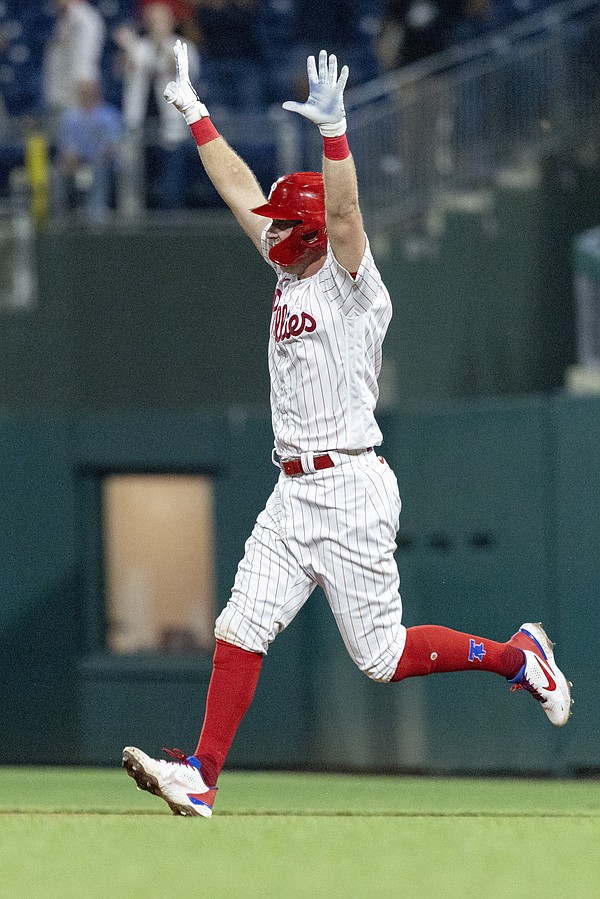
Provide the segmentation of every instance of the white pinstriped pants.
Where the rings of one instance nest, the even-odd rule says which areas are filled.
[[[398,570],[393,556],[401,506],[396,477],[387,463],[373,452],[347,457],[333,468],[291,478],[282,473],[263,511],[259,515],[238,568],[230,600],[216,622],[215,637],[252,652],[266,653],[271,642],[292,621],[317,585],[323,588],[348,652],[358,667],[375,681],[389,682],[395,671],[405,643],[406,630],[401,621],[402,610]]]

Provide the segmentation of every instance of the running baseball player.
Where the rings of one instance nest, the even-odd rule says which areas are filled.
[[[280,177],[266,200],[251,171],[218,132],[189,80],[186,45],[176,42],[177,80],[166,85],[165,98],[182,112],[197,142],[199,155],[212,183],[277,276],[268,344],[275,463],[281,468],[277,483],[246,544],[229,602],[216,621],[216,646],[203,727],[194,754],[168,749],[171,760],[156,760],[133,746],[123,750],[123,765],[139,787],[164,799],[175,815],[211,817],[218,777],[239,725],[254,696],[262,662],[271,642],[293,619],[317,585],[322,587],[351,658],[368,677],[384,683],[433,673],[465,670],[490,671],[531,693],[553,725],[564,726],[571,712],[570,685],[556,664],[551,643],[540,623],[526,623],[505,643],[432,625],[404,628],[394,552],[401,505],[396,478],[385,460],[373,450],[383,439],[374,416],[384,337],[392,314],[390,298],[373,259],[361,217],[355,168],[348,144],[343,96],[349,70],[345,65],[338,76],[336,57],[323,52],[308,59],[309,96],[306,103],[286,102],[283,107],[316,123],[323,138],[323,173],[301,172]]]

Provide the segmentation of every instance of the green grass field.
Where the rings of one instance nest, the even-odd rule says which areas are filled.
[[[221,776],[218,800],[212,820],[175,818],[161,800],[136,790],[134,782],[121,770],[17,768],[0,768],[0,897],[10,898],[71,899],[153,899],[182,896],[233,897],[384,897],[462,899],[473,897],[544,899],[600,897],[600,783],[595,781],[562,781],[413,778],[293,774],[226,773]]]

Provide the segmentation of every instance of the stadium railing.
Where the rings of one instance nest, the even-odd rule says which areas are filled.
[[[347,91],[348,132],[358,171],[363,211],[370,228],[422,220],[437,198],[449,192],[463,191],[488,184],[504,169],[530,165],[547,153],[564,151],[588,139],[596,139],[600,133],[600,0],[568,0],[485,38],[463,44]],[[320,168],[322,148],[316,129],[297,117],[273,109],[263,116],[242,116],[219,109],[219,129],[253,166],[266,191],[273,178],[286,171]]]
[[[573,260],[576,321],[576,352],[577,364],[571,367],[566,376],[571,389],[587,392],[600,392],[600,226],[577,235],[573,242]]]
[[[549,152],[560,152],[588,139],[598,138],[600,114],[600,1],[576,0],[559,4],[491,36],[462,45],[347,92],[348,131],[359,174],[363,211],[370,226],[397,224],[417,218],[427,211],[433,198],[446,191],[462,190],[486,183],[502,169],[529,164]],[[310,145],[310,164],[317,164],[320,148],[316,140]]]
[[[595,140],[600,131],[600,0],[567,0],[508,28],[408,66],[345,92],[349,135],[359,174],[362,207],[369,228],[421,221],[433,204],[446,194],[488,184],[503,169],[528,165],[550,152],[560,152],[588,139]],[[321,145],[314,127],[277,109],[255,115],[241,115],[223,109],[212,111],[221,131],[252,166],[266,191],[276,176],[289,170],[320,168]],[[157,143],[156,121],[149,120],[140,144],[134,139],[125,146],[120,180],[115,190],[116,213],[125,218],[142,215],[148,206],[148,189],[152,176],[147,154]],[[5,185],[0,194],[8,194],[8,173],[19,160],[20,146],[17,128],[5,119],[0,137],[0,181]],[[200,171],[193,181],[192,207],[215,206],[214,191]]]

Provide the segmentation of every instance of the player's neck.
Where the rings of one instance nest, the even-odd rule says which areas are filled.
[[[326,256],[324,255],[310,262],[304,267],[301,265],[291,267],[292,271],[298,278],[300,280],[311,277],[319,271],[323,266],[325,262]]]

